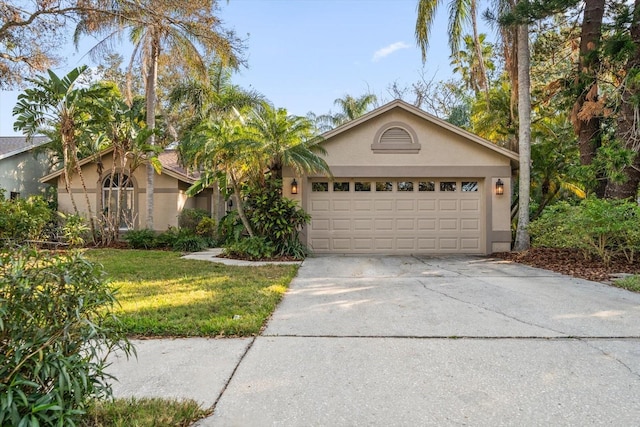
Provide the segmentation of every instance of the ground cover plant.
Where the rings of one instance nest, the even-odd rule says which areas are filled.
[[[102,264],[118,293],[119,308],[116,313],[127,333],[136,336],[249,336],[257,334],[282,297],[289,283],[298,270],[296,265],[273,265],[254,267],[229,266],[205,261],[181,259],[179,253],[164,251],[141,250],[94,249],[86,252],[88,258]]]
[[[155,398],[133,399],[117,399],[113,401],[96,402],[90,407],[87,415],[80,425],[84,427],[182,427],[190,426],[196,421],[210,414],[210,410],[203,410],[194,400],[184,400],[178,401]]]

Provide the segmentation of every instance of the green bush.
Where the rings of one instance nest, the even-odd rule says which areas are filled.
[[[107,357],[112,350],[122,350],[127,356],[133,351],[112,313],[115,302],[114,294],[106,283],[101,269],[87,261],[78,253],[51,254],[24,249],[0,253],[0,379],[0,425],[74,425],[84,413],[91,400],[111,395],[110,385],[106,382],[110,377],[104,371]]]
[[[186,208],[181,211],[178,217],[178,224],[179,228],[183,229],[187,229],[195,233],[198,225],[202,220],[206,218],[210,218],[210,213],[205,210],[199,209]]]
[[[235,258],[239,258],[251,260],[269,259],[273,257],[276,252],[273,244],[267,239],[263,237],[248,237],[225,247],[224,254]]]
[[[179,233],[178,238],[173,242],[172,248],[174,251],[185,252],[196,252],[201,251],[207,248],[207,244],[206,240],[202,237],[191,233]]]
[[[9,200],[4,197],[4,192],[0,191],[0,244],[11,242],[21,243],[27,240],[42,240],[46,239],[45,234],[47,227],[53,220],[53,212],[49,207],[47,202],[41,197],[37,196],[24,199]]]
[[[276,253],[282,255],[295,255],[290,252],[293,248],[299,254],[299,247],[292,244],[298,237],[299,232],[304,225],[310,222],[310,217],[304,210],[300,208],[295,200],[282,197],[281,192],[281,180],[269,179],[263,187],[254,187],[250,189],[246,209],[248,217],[256,233],[271,242],[275,248]]]
[[[64,241],[72,247],[79,247],[83,246],[90,235],[90,230],[84,218],[75,214],[65,214],[59,211],[58,214],[63,221],[60,230]]]
[[[640,233],[638,226],[640,219],[640,208],[634,201],[608,200],[593,198],[587,198],[576,206],[572,206],[564,201],[546,209],[539,219],[531,223],[529,230],[532,237],[532,245],[537,246],[564,248],[575,248],[581,251],[586,258],[593,256],[600,257],[607,265],[615,255],[624,255],[629,262],[633,262],[640,249]]]
[[[131,248],[138,249],[152,249],[158,246],[156,239],[156,234],[153,230],[147,229],[142,229],[138,230],[130,230],[124,235],[124,239]]]
[[[236,211],[230,211],[219,221],[217,233],[218,235],[218,243],[222,246],[226,246],[238,242],[241,238],[244,231],[244,227]]]

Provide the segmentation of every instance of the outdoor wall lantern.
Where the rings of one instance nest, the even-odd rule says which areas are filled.
[[[502,180],[500,179],[498,179],[496,183],[495,188],[496,195],[503,195],[504,193],[504,184]]]
[[[295,177],[291,183],[291,194],[298,194],[298,185],[296,180]]]

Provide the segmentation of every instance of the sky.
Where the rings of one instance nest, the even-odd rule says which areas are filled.
[[[444,80],[451,76],[447,27],[447,3],[442,1],[431,34],[431,41],[426,64],[422,63],[421,53],[415,42],[414,31],[417,0],[232,0],[224,1],[220,2],[220,15],[227,28],[234,29],[239,37],[245,40],[247,67],[242,69],[232,78],[234,83],[248,89],[254,89],[261,93],[277,107],[287,109],[290,114],[304,115],[311,111],[318,115],[338,111],[333,101],[346,95],[358,96],[370,92],[376,94],[380,101],[391,101],[387,88],[395,82],[405,86],[419,80],[422,73],[429,79]],[[15,135],[11,114],[18,92],[0,92],[0,136]],[[92,65],[86,53],[92,45],[91,40],[85,40],[77,54],[74,48],[67,48],[68,59],[64,65],[53,71],[62,75],[78,65]],[[123,57],[128,58],[126,47],[122,47]]]

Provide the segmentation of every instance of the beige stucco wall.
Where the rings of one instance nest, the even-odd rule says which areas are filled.
[[[178,227],[178,213],[184,208],[198,207],[210,211],[210,190],[197,199],[187,197],[186,192],[188,185],[165,173],[161,174],[155,173],[154,178],[154,228],[158,231],[163,231],[170,227]],[[83,174],[88,188],[89,200],[93,214],[96,215],[96,209],[101,207],[101,184],[104,177],[111,172],[112,165],[111,154],[103,157],[103,174],[99,176],[95,163],[86,164],[83,168]],[[136,222],[135,227],[140,228],[145,228],[146,206],[146,166],[141,166],[134,172],[132,177],[136,196],[135,200]],[[59,177],[57,181],[58,189],[58,207],[61,212],[74,212],[69,195],[66,191],[63,178]],[[72,185],[73,196],[80,212],[87,212],[87,204],[80,180],[77,176],[73,176]]]

